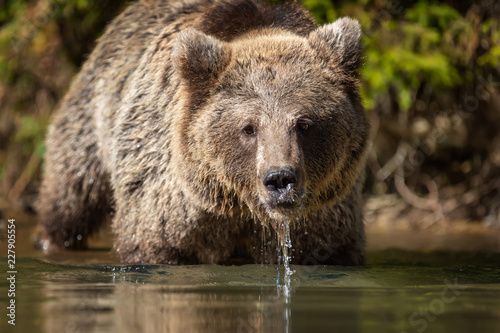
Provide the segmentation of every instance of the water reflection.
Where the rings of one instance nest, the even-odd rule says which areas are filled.
[[[395,263],[361,267],[317,266],[291,266],[296,271],[292,276],[289,295],[285,295],[275,284],[276,266],[263,267],[259,265],[231,266],[150,266],[62,265],[36,260],[26,260],[19,263],[18,330],[25,332],[222,332],[406,332],[495,332],[500,326],[500,268],[499,264],[471,265],[406,265]],[[0,331],[10,332],[2,321]],[[0,294],[0,302],[5,302],[5,296]],[[5,282],[0,282],[0,287],[4,287]]]
[[[285,294],[282,286],[277,288],[274,282],[276,267],[262,267],[257,264],[240,267],[200,266],[168,267],[156,266],[99,266],[85,269],[68,267],[62,271],[50,271],[40,274],[43,278],[50,281],[44,283],[43,292],[48,302],[43,305],[43,315],[46,319],[45,324],[45,332],[89,332],[110,330],[124,332],[292,332],[295,316],[303,316],[303,308],[296,306],[294,299],[297,287],[304,285],[304,280],[315,281],[314,275],[308,276],[310,272],[300,271]],[[351,316],[342,315],[342,320],[349,320],[350,332],[356,332],[359,321],[356,314],[360,311],[353,311]],[[357,306],[360,292],[351,293],[349,304]],[[326,275],[323,281],[341,278],[346,274]],[[92,278],[95,283],[89,283]]]
[[[116,290],[118,331],[129,331],[131,326],[142,332],[284,332],[287,324],[283,314],[284,305],[270,289],[263,289],[259,291],[251,288],[234,288],[219,290],[173,291],[169,287],[119,285]]]
[[[275,289],[261,288],[257,289],[244,287],[217,288],[210,290],[188,289],[180,290],[165,286],[142,284],[121,283],[111,287],[81,286],[77,288],[61,288],[54,285],[47,285],[46,294],[49,299],[55,299],[59,301],[45,303],[46,332],[83,332],[106,331],[135,332],[288,332],[290,324],[290,316],[286,317],[287,304],[276,294]]]
[[[114,287],[107,285],[82,285],[76,286],[60,285],[53,283],[46,283],[43,291],[47,299],[52,300],[47,302],[43,303],[42,312],[45,327],[44,332],[64,332],[68,333],[79,332],[114,331],[115,325],[114,310],[116,305]]]

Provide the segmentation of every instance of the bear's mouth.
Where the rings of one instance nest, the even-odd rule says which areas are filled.
[[[275,207],[280,208],[290,209],[294,207],[296,204],[296,203],[292,201],[293,202],[291,202],[285,201],[287,202],[282,202],[277,204]]]
[[[276,208],[291,209],[298,205],[297,204],[296,202],[292,200],[280,201],[272,199],[271,199],[267,201],[267,207],[272,210]]]
[[[294,190],[287,193],[283,193],[280,195],[268,195],[266,202],[266,205],[269,210],[292,210],[296,209],[300,207],[302,202],[303,192],[298,190]]]

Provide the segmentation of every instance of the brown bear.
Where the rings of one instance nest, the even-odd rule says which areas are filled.
[[[40,222],[44,230],[46,248],[84,249],[87,245],[87,239],[110,213],[115,236],[114,247],[123,262],[182,264],[227,262],[231,258],[240,257],[255,263],[272,263],[278,261],[277,246],[288,228],[291,235],[291,262],[298,264],[360,264],[364,262],[365,239],[361,210],[361,191],[369,128],[358,91],[358,68],[361,62],[361,30],[357,21],[345,17],[320,28],[306,11],[294,3],[271,5],[258,0],[141,0],[133,4],[111,23],[86,62],[54,116],[47,138],[46,164],[38,204]]]

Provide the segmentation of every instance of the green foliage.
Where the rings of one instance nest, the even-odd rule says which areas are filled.
[[[12,18],[21,16],[20,14],[24,13],[26,9],[27,3],[29,1],[23,0],[7,0],[0,9],[0,26],[5,22],[11,20]]]
[[[365,36],[364,41],[366,48],[366,64],[363,69],[363,76],[365,80],[364,93],[368,108],[374,108],[377,97],[386,95],[390,86],[395,89],[400,109],[404,111],[409,109],[413,101],[413,97],[423,81],[428,83],[435,89],[440,89],[444,87],[450,87],[461,83],[461,79],[442,42],[443,30],[438,26],[448,27],[452,24],[447,19],[453,20],[457,17],[449,14],[451,10],[445,5],[435,6],[426,16],[421,13],[424,7],[419,4],[407,11],[405,16],[406,20],[402,22],[388,21],[381,24],[380,29],[371,36]],[[445,15],[433,17],[442,6]],[[439,26],[434,25],[435,22],[439,22]]]
[[[465,79],[474,77],[464,69],[469,65],[476,49],[470,47],[475,37],[475,22],[468,19],[447,4],[420,0],[410,7],[387,10],[376,10],[365,0],[350,2],[333,2],[329,0],[304,0],[304,4],[316,17],[319,23],[332,21],[341,16],[354,16],[361,22],[366,33],[363,39],[365,49],[366,61],[362,70],[363,84],[362,94],[367,108],[372,109],[383,99],[391,98],[390,89],[395,93],[395,97],[401,111],[406,111],[412,106],[417,92],[423,85],[435,92],[462,84]],[[479,59],[479,64],[495,67],[499,64],[500,50],[498,20],[490,20],[482,24],[483,33],[492,31],[490,38],[494,46]],[[390,9],[392,2],[380,1],[380,3]]]
[[[328,0],[304,0],[303,5],[315,16],[318,23],[323,24],[334,20],[340,15],[334,6],[332,1]]]
[[[42,119],[44,120],[36,119],[30,115],[26,115],[21,118],[21,124],[17,133],[16,132],[15,141],[22,144],[23,149],[24,153],[28,154],[34,151],[38,157],[42,157],[45,152],[44,139],[45,134],[45,130],[48,124],[48,119]]]
[[[500,21],[491,19],[490,19],[482,23],[481,27],[481,31],[486,34],[489,34],[489,40],[487,40],[487,43],[491,44],[491,49],[483,55],[479,57],[478,62],[479,66],[486,66],[497,67],[500,63]]]
[[[441,4],[425,0],[421,0],[406,12],[405,18],[414,23],[420,26],[428,28],[434,27],[436,32],[441,31],[446,31],[454,21],[462,19],[462,16],[459,12],[445,4]]]

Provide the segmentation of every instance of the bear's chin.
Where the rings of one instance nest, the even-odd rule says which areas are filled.
[[[285,215],[289,215],[291,213],[295,213],[300,210],[301,210],[304,204],[306,197],[304,189],[295,189],[290,193],[285,195],[281,194],[277,196],[266,193],[265,195],[261,195],[260,200],[261,202],[268,212],[276,211],[281,213]]]
[[[304,211],[304,206],[300,200],[295,200],[297,201],[278,203],[280,204],[270,204],[268,201],[266,204],[266,214],[268,218],[270,224],[275,227],[284,223],[288,223],[292,224],[302,216]]]
[[[276,210],[283,210],[281,211],[291,210],[295,209],[298,205],[299,204],[295,201],[285,201],[277,202],[274,200],[270,199],[266,201],[265,206],[269,211]]]

